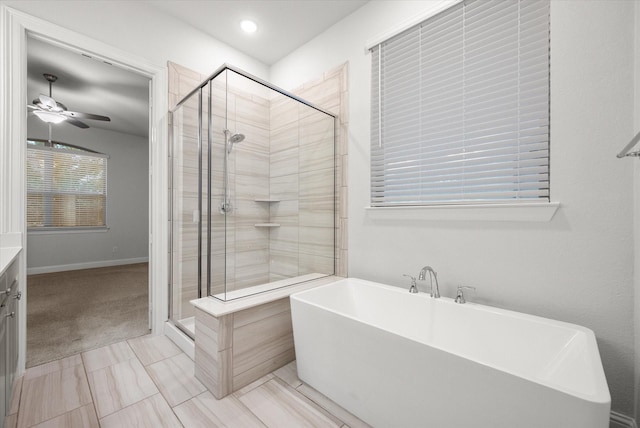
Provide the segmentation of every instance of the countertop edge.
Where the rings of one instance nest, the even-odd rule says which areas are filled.
[[[16,258],[22,249],[21,247],[5,247],[0,249],[0,275],[5,273],[7,269]]]

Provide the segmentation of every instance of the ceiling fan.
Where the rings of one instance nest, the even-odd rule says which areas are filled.
[[[95,114],[69,111],[65,105],[57,101],[52,98],[52,84],[59,78],[52,74],[46,73],[42,75],[49,83],[49,95],[40,94],[39,98],[33,100],[33,105],[26,106],[32,110],[35,115],[45,122],[52,124],[57,124],[62,122],[66,122],[77,127],[86,129],[90,127],[78,118],[85,119],[105,121],[110,121],[110,117]]]

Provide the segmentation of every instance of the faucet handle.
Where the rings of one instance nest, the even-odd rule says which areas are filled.
[[[410,278],[411,278],[411,285],[409,291],[411,293],[418,293],[418,290],[416,284],[416,277],[407,274],[403,274],[403,276]]]
[[[476,291],[476,287],[470,286],[464,286],[458,285],[457,288],[455,300],[456,303],[462,304],[466,303],[463,292],[463,289],[471,289],[475,291]]]

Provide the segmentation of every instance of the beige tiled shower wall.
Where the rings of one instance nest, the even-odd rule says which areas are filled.
[[[292,93],[335,115],[335,214],[328,214],[330,201],[321,196],[328,183],[333,183],[329,176],[329,172],[324,166],[324,160],[328,154],[325,150],[328,146],[321,143],[326,133],[322,123],[315,121],[313,110],[305,109],[301,116],[301,120],[312,120],[314,125],[302,128],[311,131],[306,135],[301,135],[299,156],[301,175],[301,188],[305,187],[302,182],[309,183],[308,187],[300,192],[300,224],[299,249],[301,274],[320,269],[322,273],[332,261],[327,258],[328,250],[322,246],[313,245],[322,237],[329,233],[333,233],[335,238],[336,276],[348,276],[347,204],[348,124],[348,63],[344,63],[296,89]],[[330,225],[331,217],[334,223]]]
[[[270,183],[271,198],[277,201],[271,204],[271,222],[281,225],[271,229],[270,246],[271,260],[270,281],[312,273],[334,273],[334,198],[333,194],[334,180],[334,122],[333,118],[315,109],[284,96],[272,100]]]
[[[235,235],[233,240],[227,239],[227,292],[269,282],[269,230],[255,225],[269,223],[269,206],[259,201],[269,198],[269,102],[263,86],[251,81],[232,72],[228,72],[228,96],[228,129],[233,133],[242,133],[245,137],[244,141],[234,145],[229,157],[232,187],[231,191],[232,201],[235,207],[232,215],[227,216],[227,231],[234,230]]]
[[[222,76],[213,81],[213,107],[212,134],[214,138],[212,173],[212,294],[223,292],[225,270],[227,277],[227,291],[312,272],[331,273],[347,276],[346,194],[348,66],[344,64],[295,90],[295,94],[336,115],[335,128],[336,171],[334,176],[332,137],[331,129],[334,125],[324,114],[282,95],[273,98],[262,86],[230,74],[227,82]],[[182,308],[182,318],[193,315],[189,300],[197,297],[197,224],[193,222],[193,211],[197,206],[197,132],[197,98],[189,103],[189,112],[193,113],[181,137],[182,150],[174,151],[174,182],[173,197],[179,200],[174,206],[173,233],[173,281],[182,285],[174,288],[173,308]],[[205,76],[169,62],[169,92],[171,108],[204,80]],[[245,141],[235,145],[229,156],[230,188],[234,213],[226,218],[218,211],[223,195],[224,128],[246,135]],[[335,197],[328,196],[335,184]],[[255,226],[276,223],[278,227]],[[202,260],[207,260],[205,247]],[[203,208],[203,221],[207,214]]]

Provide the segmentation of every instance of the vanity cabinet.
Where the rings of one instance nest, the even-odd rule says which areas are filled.
[[[9,412],[15,378],[17,372],[18,354],[18,301],[21,296],[18,284],[18,261],[13,261],[6,270],[0,277],[0,358],[0,402],[0,428],[3,428],[5,417]]]
[[[7,393],[7,369],[8,364],[5,364],[6,358],[0,364],[0,427],[4,426],[5,415],[8,413],[9,406],[6,399]],[[7,307],[2,307],[0,310],[0,355],[4,356],[7,352],[7,323],[5,320]]]

